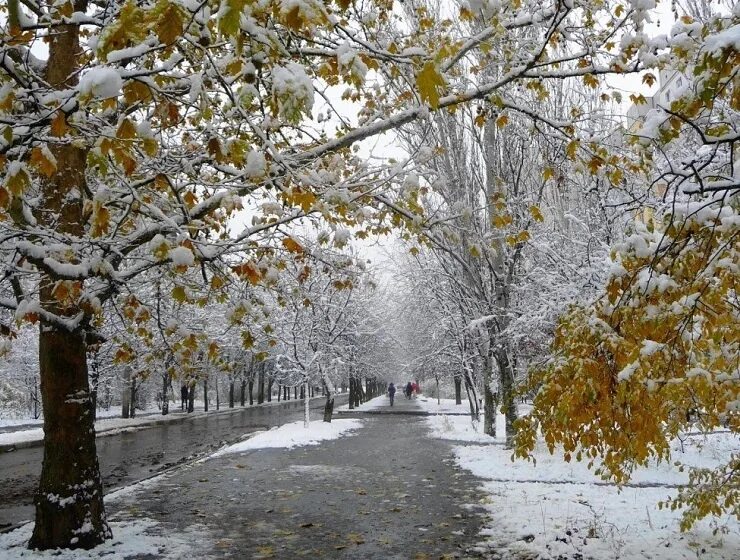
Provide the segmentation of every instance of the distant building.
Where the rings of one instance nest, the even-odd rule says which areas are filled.
[[[639,125],[650,110],[657,108],[660,106],[669,108],[672,101],[674,101],[680,94],[687,82],[687,78],[679,72],[674,70],[660,70],[658,80],[659,88],[653,96],[645,96],[646,104],[634,104],[630,106],[626,113],[627,127],[627,133],[633,133],[638,129]]]

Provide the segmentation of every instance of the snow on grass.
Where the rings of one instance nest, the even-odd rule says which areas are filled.
[[[701,558],[724,559],[737,558],[740,550],[740,523],[734,518],[724,517],[714,522],[705,519],[687,533],[679,532],[680,511],[658,510],[657,503],[676,493],[676,486],[687,482],[687,473],[681,473],[672,463],[677,460],[687,465],[711,467],[727,460],[731,452],[740,448],[740,438],[728,432],[717,432],[707,435],[688,435],[673,444],[674,455],[671,462],[651,465],[635,472],[631,484],[621,490],[602,481],[579,462],[566,463],[560,454],[550,455],[543,443],[534,450],[535,463],[519,460],[511,462],[511,451],[499,444],[456,446],[454,450],[458,464],[483,480],[484,504],[490,515],[490,522],[482,534],[487,540],[481,547],[498,558],[527,559],[586,558],[649,558],[655,560]],[[434,436],[456,440],[483,442],[486,437],[467,429],[459,416],[449,417],[429,417]],[[439,429],[439,418],[449,429]],[[718,525],[721,530],[713,536],[713,529]]]
[[[462,404],[456,405],[454,399],[440,399],[439,405],[436,398],[431,398],[422,396],[417,398],[416,401],[421,408],[430,413],[439,414],[469,414],[470,410],[467,399],[463,400]]]
[[[175,532],[170,528],[148,519],[140,519],[131,521],[110,521],[113,538],[91,550],[60,550],[38,551],[25,549],[34,525],[29,523],[7,534],[0,534],[0,557],[4,560],[26,559],[51,560],[95,560],[102,559],[121,560],[131,558],[152,558],[177,560],[185,557],[200,558],[206,557],[212,544],[206,530],[199,526],[190,526],[186,534]]]
[[[390,403],[386,395],[381,395],[363,403],[351,410],[360,412],[373,410],[385,407]],[[338,413],[339,412],[349,411],[349,404],[345,404],[337,408]]]
[[[214,457],[263,448],[291,448],[308,445],[314,445],[324,441],[336,439],[358,429],[362,426],[362,421],[357,419],[335,419],[331,423],[321,422],[311,422],[308,428],[304,428],[303,421],[298,421],[283,425],[257,434],[249,439],[227,447],[210,456]]]

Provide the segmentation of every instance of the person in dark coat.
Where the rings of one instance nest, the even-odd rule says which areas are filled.
[[[184,411],[186,410],[186,405],[188,400],[189,392],[187,385],[182,385],[181,388],[181,410]]]
[[[393,406],[396,389],[393,383],[390,383],[387,390],[390,401],[390,406]]]
[[[404,392],[407,399],[411,399],[413,391],[413,387],[412,382],[408,382],[405,388]]]

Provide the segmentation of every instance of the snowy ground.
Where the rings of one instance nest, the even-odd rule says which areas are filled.
[[[100,559],[121,560],[131,558],[151,558],[151,554],[157,554],[156,558],[176,560],[188,557],[199,558],[206,557],[213,545],[207,531],[197,526],[190,526],[186,532],[181,533],[170,530],[163,531],[160,523],[147,519],[137,519],[122,521],[111,521],[110,525],[113,532],[114,538],[90,551],[80,550],[67,550],[33,551],[25,549],[33,528],[32,524],[28,524],[8,534],[0,534],[0,556],[5,560],[17,559],[52,560],[96,560]]]
[[[292,422],[257,434],[244,441],[229,446],[215,453],[210,457],[216,457],[227,454],[238,453],[261,448],[291,448],[308,445],[314,445],[324,441],[337,438],[359,429],[363,422],[357,419],[335,419],[330,423],[319,421],[310,422],[308,429],[304,427],[303,421]]]
[[[478,432],[467,416],[430,416],[427,420],[435,437],[472,443],[455,447],[456,462],[485,481],[483,501],[492,518],[483,535],[486,539],[483,547],[496,557],[517,559],[552,558],[614,559],[645,558],[664,560],[697,558],[732,559],[740,557],[740,524],[733,518],[722,518],[718,525],[724,530],[715,535],[709,521],[702,521],[686,534],[679,531],[680,512],[657,509],[657,503],[676,493],[675,486],[688,480],[686,475],[670,464],[662,463],[636,472],[631,486],[619,490],[595,477],[581,462],[565,463],[559,455],[551,456],[543,445],[535,450],[536,466],[526,461],[511,462],[511,451],[504,448],[500,438],[494,441]],[[719,432],[708,436],[688,436],[674,444],[674,458],[688,465],[709,467],[727,459],[730,452],[740,449],[740,439],[727,432]],[[503,416],[497,419],[498,433],[503,433]]]
[[[381,395],[363,403],[359,406],[351,410],[360,412],[374,410],[388,405],[389,401],[387,395]],[[337,408],[337,412],[344,412],[349,410],[349,404],[345,404]]]

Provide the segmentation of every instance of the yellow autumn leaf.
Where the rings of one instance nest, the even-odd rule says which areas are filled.
[[[37,169],[41,173],[47,177],[51,177],[56,171],[56,163],[50,159],[41,147],[34,147],[31,152],[30,161],[31,165]]]
[[[183,27],[183,19],[180,11],[176,5],[171,3],[163,13],[159,20],[156,30],[160,42],[166,45],[173,43],[181,35]]]
[[[182,303],[186,302],[188,298],[186,291],[184,287],[179,285],[172,289],[171,295],[175,301]]]
[[[304,250],[301,244],[291,237],[289,237],[282,240],[282,244],[287,251],[293,253],[301,254]]]
[[[441,76],[432,62],[427,62],[422,69],[417,75],[416,79],[416,83],[419,94],[423,102],[427,103],[433,110],[439,107],[440,94],[446,84],[442,76]]]
[[[57,111],[51,122],[50,132],[52,136],[61,137],[65,135],[68,129],[66,122],[66,115],[61,111]]]
[[[121,122],[116,132],[116,137],[120,139],[131,139],[136,137],[136,128],[130,119],[124,118]]]

